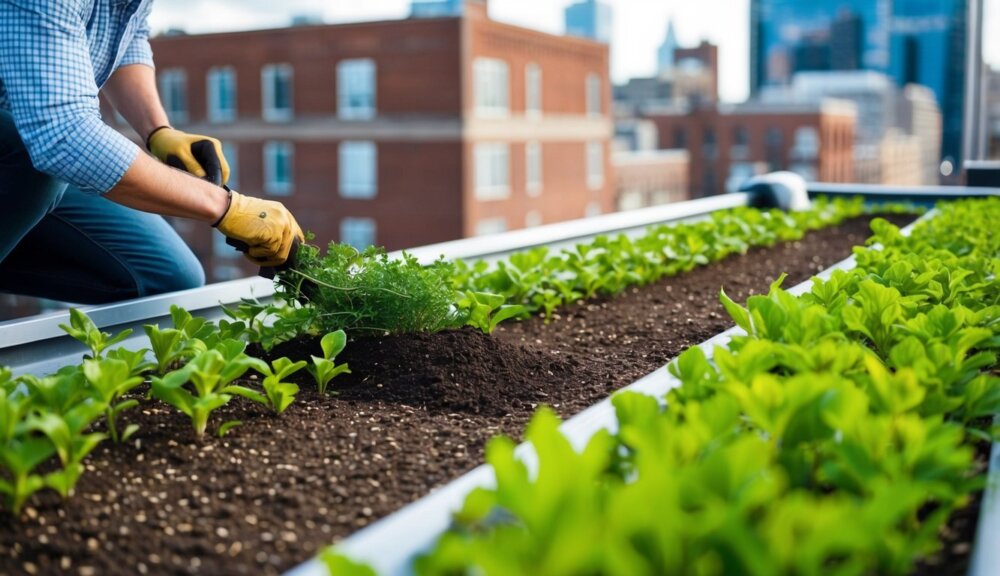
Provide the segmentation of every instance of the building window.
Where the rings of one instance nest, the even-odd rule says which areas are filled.
[[[289,142],[279,142],[271,141],[265,143],[263,148],[264,162],[264,189],[268,194],[277,195],[290,195],[294,186],[293,169],[293,145]]]
[[[270,64],[262,67],[263,118],[267,121],[287,121],[293,117],[293,105],[292,101],[293,83],[293,67],[289,64]]]
[[[163,69],[159,75],[159,89],[161,101],[170,121],[177,124],[186,123],[188,118],[186,95],[186,73],[182,68]]]
[[[339,185],[340,195],[345,198],[370,199],[375,197],[377,192],[377,149],[375,143],[370,141],[345,141],[339,144]]]
[[[588,116],[600,116],[602,112],[601,83],[600,77],[596,74],[590,73],[586,79],[586,107]]]
[[[673,132],[673,148],[680,149],[687,149],[687,137],[686,130],[682,127],[676,127]]]
[[[504,60],[485,58],[477,58],[474,62],[474,84],[476,113],[485,116],[506,116],[509,112],[509,84],[508,65]]]
[[[789,170],[800,175],[808,182],[816,182],[818,174],[815,164],[807,162],[796,162],[789,165]]]
[[[208,118],[209,122],[230,122],[236,119],[236,77],[235,70],[231,67],[213,67],[208,71],[206,84],[207,88]]]
[[[749,132],[745,126],[736,126],[733,130],[733,142],[730,151],[731,160],[746,160],[749,156]]]
[[[525,220],[525,227],[527,228],[536,227],[541,225],[543,221],[542,216],[540,212],[536,210],[531,210],[526,213]]]
[[[527,142],[525,149],[525,156],[526,190],[529,196],[538,196],[542,189],[542,148],[540,142]]]
[[[338,114],[340,118],[362,120],[374,118],[376,111],[376,70],[374,61],[369,59],[342,60],[337,66],[338,108]]]
[[[601,189],[604,185],[604,155],[603,144],[597,140],[593,142],[588,142],[586,146],[586,153],[587,185],[592,190],[596,190]]]
[[[702,149],[704,157],[711,160],[715,159],[717,155],[717,149],[716,134],[714,128],[706,128],[703,134],[703,142]]]
[[[765,154],[769,172],[772,171],[782,170],[785,164],[782,154],[783,140],[782,134],[780,129],[772,127],[767,129],[765,133]]]
[[[541,69],[536,63],[530,63],[526,66],[525,73],[525,110],[527,115],[532,116],[537,116],[541,115],[542,109],[542,74]]]
[[[589,217],[593,217],[598,216],[602,214],[602,210],[601,206],[599,202],[594,201],[589,203],[588,204],[585,211],[585,216],[589,218]]]
[[[505,218],[500,217],[496,218],[490,218],[481,220],[476,224],[475,235],[480,236],[502,233],[507,230],[507,223]]]
[[[494,200],[507,198],[510,194],[509,177],[509,145],[505,143],[477,143],[474,150],[476,193],[476,197],[481,200]]]
[[[236,189],[240,188],[239,171],[239,160],[238,147],[235,143],[226,141],[222,143],[222,150],[225,157],[230,168],[230,174],[228,186]]]
[[[794,136],[794,140],[792,152],[793,156],[798,159],[814,159],[818,157],[819,147],[819,137],[817,129],[811,126],[803,126],[796,129]]]
[[[376,224],[373,218],[353,218],[350,217],[341,219],[340,230],[340,242],[362,250],[376,243]]]

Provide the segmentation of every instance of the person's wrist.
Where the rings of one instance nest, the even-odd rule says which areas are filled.
[[[207,220],[213,227],[217,228],[225,217],[231,206],[233,192],[227,188],[212,186],[213,191],[210,195],[210,203],[209,216]]]
[[[147,151],[151,151],[151,142],[154,135],[163,130],[172,129],[171,125],[166,124],[155,127],[151,130],[147,135],[145,139],[145,144]]]

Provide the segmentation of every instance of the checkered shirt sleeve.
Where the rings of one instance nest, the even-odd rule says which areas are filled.
[[[65,181],[89,193],[102,194],[114,187],[141,152],[136,145],[104,123],[100,115],[98,91],[91,63],[86,32],[86,21],[89,3],[79,0],[0,0],[0,74],[6,93],[6,99],[18,130],[37,169]],[[148,45],[137,39],[128,51],[135,59],[148,57]]]

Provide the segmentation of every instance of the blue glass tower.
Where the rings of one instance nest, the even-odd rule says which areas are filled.
[[[430,18],[456,16],[461,15],[463,10],[464,0],[413,0],[411,4],[411,17],[418,18]]]
[[[933,91],[942,110],[943,126],[942,156],[958,162],[961,153],[966,74],[966,57],[969,26],[967,19],[969,4],[970,0],[751,0],[751,93],[757,93],[763,86],[787,84],[795,73],[801,71],[866,69],[888,74],[901,86],[910,83],[924,84]]]
[[[567,7],[564,12],[566,35],[578,36],[605,43],[610,43],[612,32],[612,10],[610,6],[597,0],[583,0]]]
[[[966,69],[968,24],[967,20],[968,0],[894,0],[891,39],[891,60],[888,72],[901,85],[908,83],[922,84],[933,90],[941,108],[943,126],[942,155],[957,161],[961,156],[963,115],[966,87]]]

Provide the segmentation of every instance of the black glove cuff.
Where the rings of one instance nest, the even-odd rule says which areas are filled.
[[[225,217],[231,207],[232,203],[232,197],[233,191],[227,186],[222,186],[227,192],[227,208],[216,222],[212,224],[212,228],[217,228],[222,221]]]
[[[168,125],[164,125],[154,128],[148,135],[145,140],[145,144],[147,151],[151,151],[151,147],[150,143],[152,136],[159,131],[164,129],[168,129],[173,128]]]

